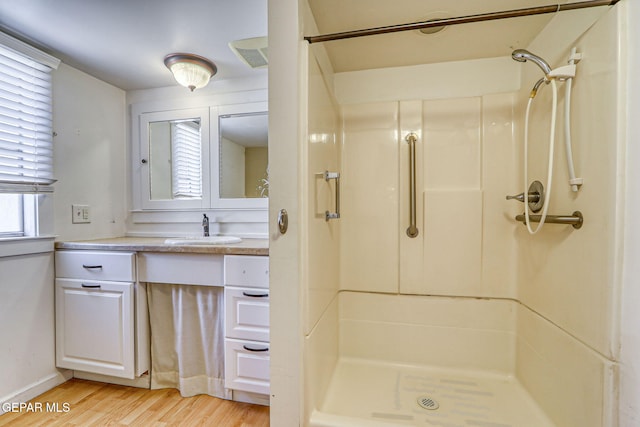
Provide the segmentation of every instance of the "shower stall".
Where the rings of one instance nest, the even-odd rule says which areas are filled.
[[[270,76],[279,71],[278,62],[295,64],[301,97],[276,92],[284,83],[274,76],[269,90],[282,109],[270,115],[270,132],[293,141],[270,150],[270,164],[296,154],[296,176],[272,173],[272,185],[295,193],[297,197],[271,195],[271,217],[282,207],[289,212],[289,234],[284,234],[272,223],[270,252],[272,269],[272,425],[358,426],[621,427],[618,409],[621,336],[620,316],[623,275],[626,145],[626,66],[628,8],[626,2],[584,10],[558,12],[546,18],[544,29],[521,46],[503,46],[503,55],[364,68],[352,64],[369,58],[357,53],[396,35],[382,34],[351,41],[300,41],[300,35],[323,34],[328,6],[340,1],[298,1],[299,9],[289,14],[300,22],[295,31],[270,36],[270,43],[287,45],[291,49],[270,60]],[[573,163],[582,180],[569,173],[563,126],[552,127],[550,120],[553,92],[542,82],[528,114],[528,176],[545,184],[549,218],[571,217],[579,210],[581,227],[549,222],[533,236],[519,220],[527,204],[504,197],[522,192],[525,112],[532,86],[544,75],[576,58],[580,54],[570,99],[562,89],[557,92],[557,121],[562,124],[569,109]],[[550,133],[557,139],[552,187],[546,189]],[[416,37],[455,37],[455,27],[446,27],[440,32],[410,35]],[[287,128],[285,111],[302,113],[296,129]],[[512,59],[532,60],[541,67],[517,63]],[[340,210],[336,219],[326,213]]]

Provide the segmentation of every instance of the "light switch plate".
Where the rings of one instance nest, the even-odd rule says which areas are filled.
[[[72,223],[76,224],[81,223],[91,223],[90,216],[90,210],[88,205],[72,204]]]

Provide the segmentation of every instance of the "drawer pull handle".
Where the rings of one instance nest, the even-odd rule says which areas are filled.
[[[265,352],[269,351],[269,347],[260,348],[256,348],[248,347],[247,345],[243,345],[243,348],[248,351],[255,352]]]
[[[101,265],[87,265],[83,264],[83,268],[88,269],[101,269],[104,267]]]
[[[83,284],[80,285],[84,288],[99,288],[102,286],[98,284],[99,285],[88,285],[83,283]]]
[[[243,295],[247,297],[262,298],[269,297],[269,294],[267,293],[255,294],[244,292],[243,291]]]

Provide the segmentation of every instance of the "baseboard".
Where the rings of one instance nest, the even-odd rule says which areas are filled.
[[[270,402],[269,395],[266,395],[254,393],[235,390],[232,390],[232,400],[239,402],[256,404],[265,406],[269,406]]]
[[[26,402],[67,381],[73,377],[73,371],[64,369],[59,369],[58,371],[31,384],[12,394],[0,398],[0,415],[6,412],[8,412],[4,410],[10,406],[6,405],[12,403]]]
[[[129,379],[110,376],[79,371],[74,371],[73,376],[75,378],[107,383],[140,388],[150,389],[150,377],[147,373],[141,376],[133,379]]]

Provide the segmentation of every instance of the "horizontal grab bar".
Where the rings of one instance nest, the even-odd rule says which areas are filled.
[[[576,229],[580,229],[582,227],[584,220],[582,213],[580,211],[576,211],[569,215],[547,215],[544,222],[549,223],[571,225]],[[540,222],[541,218],[541,215],[530,215],[529,218],[531,222]],[[525,223],[525,214],[521,214],[516,216],[515,220]]]

